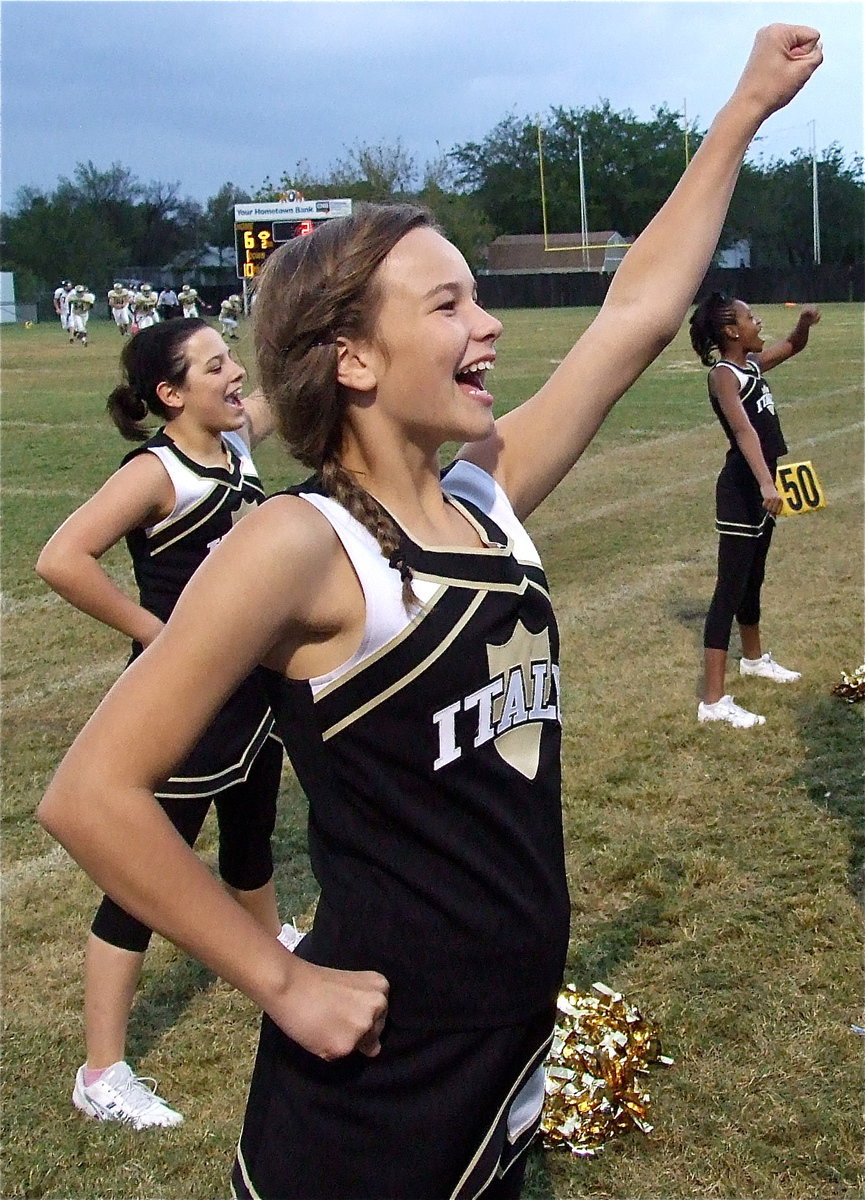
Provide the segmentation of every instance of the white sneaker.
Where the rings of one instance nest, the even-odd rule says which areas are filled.
[[[297,928],[293,922],[283,924],[277,939],[286,949],[292,952],[304,936]]]
[[[72,1097],[75,1107],[92,1119],[127,1123],[137,1130],[152,1127],[172,1127],[183,1123],[183,1116],[169,1107],[148,1084],[157,1082],[135,1076],[128,1064],[121,1060],[109,1067],[97,1081],[89,1086],[84,1085],[84,1065],[78,1070]]]
[[[781,683],[793,682],[801,678],[801,673],[785,668],[773,660],[771,653],[767,652],[758,659],[741,658],[740,663],[740,676],[756,676]]]
[[[751,712],[735,704],[732,695],[724,695],[717,702],[710,704],[703,702],[699,703],[697,716],[699,722],[723,721],[737,728],[748,728],[758,725],[765,724],[765,717]]]

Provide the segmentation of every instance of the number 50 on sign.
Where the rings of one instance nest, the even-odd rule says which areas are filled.
[[[812,464],[811,461],[784,465],[777,469],[776,486],[783,500],[781,515],[795,515],[812,511],[825,507],[825,496]]]

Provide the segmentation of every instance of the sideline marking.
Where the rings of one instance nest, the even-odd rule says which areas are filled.
[[[17,599],[4,594],[0,596],[0,612],[4,616],[10,616],[40,610],[45,606],[55,605],[63,599],[57,593],[51,592],[46,595]]]
[[[87,499],[90,494],[80,489],[40,489],[12,486],[8,486],[3,488],[5,497],[12,496],[28,498],[47,498],[70,497],[77,499]]]
[[[10,419],[2,419],[0,423],[1,427],[15,428],[49,430],[59,429],[88,430],[93,428],[92,424],[84,422],[44,422]]]
[[[630,602],[639,601],[658,587],[673,582],[686,567],[702,569],[714,565],[717,551],[716,544],[712,542],[683,558],[645,567],[638,576],[610,591],[605,585],[558,598],[556,606],[560,631],[564,634],[582,626],[587,616],[613,619]],[[848,499],[862,497],[862,485],[858,482],[830,491],[833,507]]]

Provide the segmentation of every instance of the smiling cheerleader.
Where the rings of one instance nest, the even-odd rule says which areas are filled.
[[[544,1071],[568,944],[569,911],[561,822],[558,636],[543,568],[523,523],[572,468],[614,404],[677,332],[713,254],[744,153],[764,118],[793,98],[822,59],[816,30],[776,25],[761,31],[743,74],[672,195],[619,265],[599,315],[537,394],[496,420],[488,379],[502,325],[479,305],[470,268],[425,212],[408,206],[362,208],[276,250],[263,269],[253,316],[261,383],[291,452],[314,473],[305,483],[267,501],[224,540],[189,584],[163,633],[118,682],[68,754],[40,807],[40,819],[96,879],[137,913],[252,997],[266,1011],[233,1180],[234,1196],[270,1200],[507,1200],[519,1196],[527,1147],[541,1119]],[[261,662],[275,718],[309,802],[309,855],[322,890],[312,930],[291,956],[226,895],[162,817],[152,790],[189,750],[227,695]],[[451,468],[441,472],[440,449],[453,440],[465,443]],[[152,885],[158,871],[173,881],[164,892]]]

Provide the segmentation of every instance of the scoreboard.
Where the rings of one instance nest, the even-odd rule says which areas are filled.
[[[319,221],[350,215],[352,208],[351,199],[299,200],[251,203],[234,205],[236,272],[238,279],[250,280],[255,278],[269,255],[283,243],[295,237],[311,233]]]

